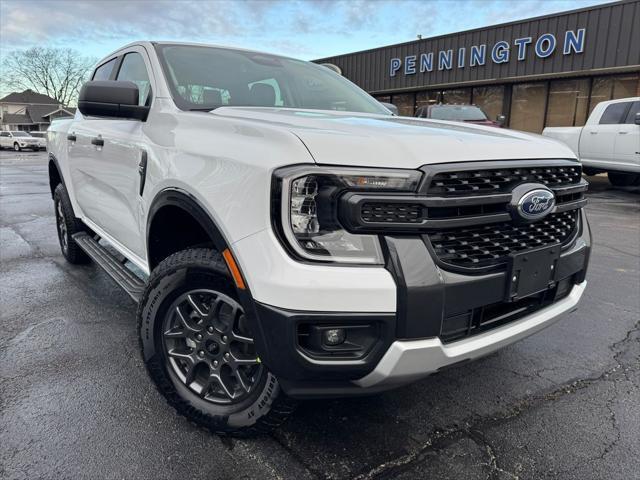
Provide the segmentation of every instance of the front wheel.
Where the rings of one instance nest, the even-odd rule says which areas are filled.
[[[19,144],[18,143],[14,143],[13,147],[14,149],[14,151],[19,152],[21,151],[21,148]]]
[[[67,191],[63,184],[59,184],[54,191],[54,209],[57,231],[61,250],[66,260],[73,264],[81,264],[88,263],[90,260],[86,253],[78,246],[72,236],[77,233],[86,231],[86,227],[80,219],[76,218]]]
[[[611,184],[615,186],[634,186],[640,184],[640,174],[627,173],[619,172],[608,172],[608,177]]]
[[[149,372],[158,389],[179,414],[217,434],[248,436],[268,432],[280,425],[293,410],[294,402],[283,394],[276,378],[261,361],[256,351],[253,336],[222,257],[213,250],[200,248],[180,251],[161,262],[151,275],[138,309],[138,324],[143,356]]]

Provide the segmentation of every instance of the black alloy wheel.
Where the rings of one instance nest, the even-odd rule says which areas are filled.
[[[56,222],[59,240],[63,254],[66,255],[68,254],[69,246],[69,238],[67,226],[67,222],[61,201],[57,201],[59,202],[55,202],[55,210]]]
[[[190,290],[179,296],[168,310],[163,323],[163,343],[169,365],[175,375],[192,391],[205,400],[217,404],[233,404],[241,402],[249,396],[264,374],[264,369],[256,353],[253,339],[248,329],[242,308],[238,302],[223,293],[206,289]]]

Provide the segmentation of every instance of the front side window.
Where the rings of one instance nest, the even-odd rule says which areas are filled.
[[[631,102],[622,102],[620,103],[615,103],[607,106],[600,119],[599,124],[617,124],[622,123],[622,120],[626,114],[629,106]]]
[[[12,134],[13,137],[30,137],[30,135],[28,132],[22,131],[16,131],[12,132]]]
[[[144,60],[140,54],[136,52],[132,52],[125,55],[119,70],[116,80],[121,81],[132,81],[138,86],[139,94],[139,105],[145,105],[149,96],[150,88],[150,82],[144,61]]]
[[[111,60],[100,66],[95,70],[92,80],[96,81],[101,80],[109,80],[116,60],[115,58]]]
[[[348,111],[389,115],[388,111],[373,98],[344,78],[325,67],[311,63],[273,55],[212,47],[158,44],[156,48],[174,99],[179,108],[186,110],[210,110],[223,106],[249,106]]]
[[[635,118],[638,113],[640,113],[640,101],[635,101],[632,105],[627,115],[626,119],[624,123],[627,124],[634,124],[635,122]]]

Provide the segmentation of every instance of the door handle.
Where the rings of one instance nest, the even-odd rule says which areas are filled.
[[[630,133],[627,131],[620,131],[619,134],[622,135]]]
[[[597,131],[590,131],[590,134],[594,135],[598,133]]]
[[[74,134],[68,134],[67,136],[67,140],[70,141],[75,142],[76,140],[76,135]]]
[[[96,138],[92,138],[91,143],[92,145],[99,146],[104,146],[104,141],[103,139],[99,137],[94,137]]]

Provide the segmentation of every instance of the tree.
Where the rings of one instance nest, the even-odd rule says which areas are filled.
[[[1,90],[18,91],[29,89],[49,96],[55,99],[63,105],[68,105],[76,100],[80,86],[85,80],[91,68],[95,63],[94,59],[82,56],[77,51],[70,49],[32,47],[26,50],[16,50],[9,53],[5,58],[2,64],[2,73],[0,80]]]

